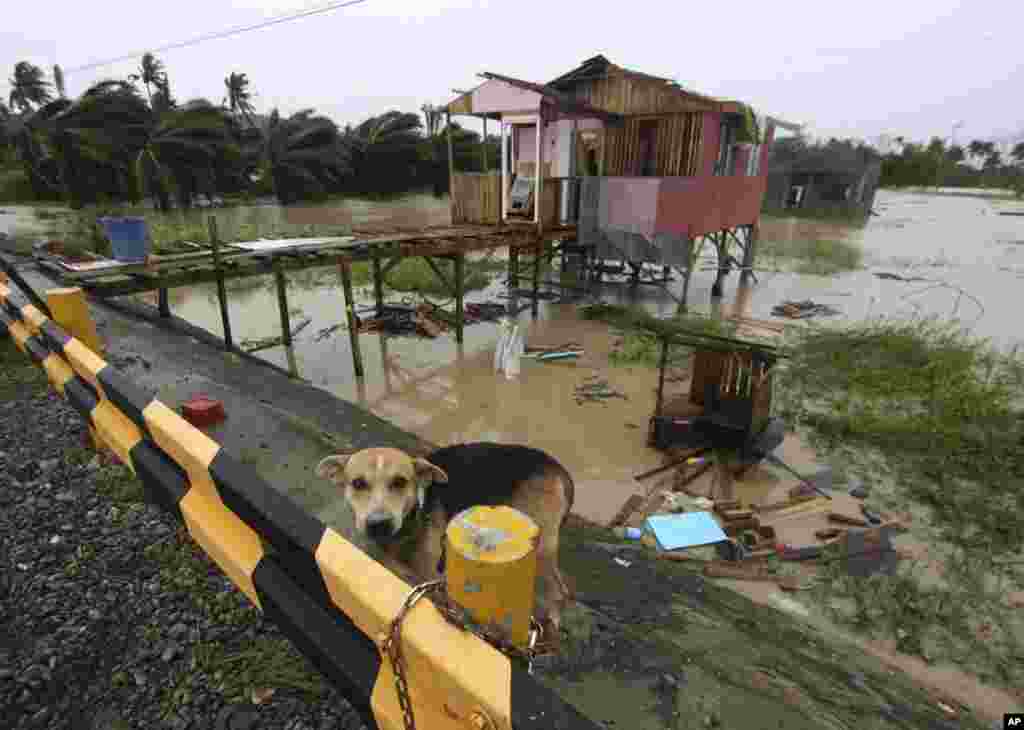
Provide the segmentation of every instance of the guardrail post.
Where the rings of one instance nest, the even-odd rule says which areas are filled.
[[[97,329],[92,317],[84,291],[78,287],[49,289],[46,293],[46,302],[52,314],[52,319],[62,328],[85,345],[97,355],[102,355],[104,350],[103,345],[98,335]]]
[[[451,522],[446,532],[445,579],[449,596],[470,613],[477,624],[499,626],[507,635],[508,639],[524,650],[529,645],[530,619],[533,614],[539,528],[528,516],[513,508],[481,506],[468,509]]]

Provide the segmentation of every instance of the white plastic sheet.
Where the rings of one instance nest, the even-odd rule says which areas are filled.
[[[519,375],[521,370],[521,359],[525,349],[525,342],[518,324],[504,317],[501,321],[502,334],[495,348],[494,368],[496,373],[504,373],[506,379],[513,379]]]

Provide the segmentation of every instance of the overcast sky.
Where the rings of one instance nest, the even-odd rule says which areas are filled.
[[[694,3],[635,0],[625,3],[574,2],[567,0],[368,0],[365,4],[159,54],[167,67],[176,99],[204,96],[218,102],[223,98],[223,79],[232,70],[248,74],[259,113],[277,106],[285,113],[312,106],[344,125],[394,108],[417,112],[421,104],[450,101],[451,89],[475,86],[479,71],[491,71],[537,81],[547,81],[599,52],[622,66],[674,78],[697,91],[749,101],[757,110],[807,125],[814,134],[871,138],[884,133],[919,139],[950,135],[955,122],[962,122],[956,139],[989,138],[1024,129],[1023,3],[1006,0],[976,0],[972,2],[867,0],[840,4],[819,1]],[[57,62],[66,69],[268,19],[286,12],[324,6],[328,0],[176,0],[172,3],[149,3],[136,0],[91,0],[87,3],[7,3],[0,29],[0,68],[7,79],[17,61],[28,60],[49,70]],[[97,79],[126,76],[138,63],[129,61],[67,75],[68,94],[77,94]],[[0,82],[0,93],[6,98],[10,87]]]

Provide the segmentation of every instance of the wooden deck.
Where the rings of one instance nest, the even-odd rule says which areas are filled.
[[[533,224],[511,223],[503,226],[450,226],[426,228],[414,231],[355,231],[353,236],[333,239],[314,239],[318,243],[275,250],[251,251],[236,245],[224,244],[220,251],[220,268],[216,264],[212,250],[152,258],[148,263],[121,263],[94,270],[75,271],[64,266],[56,256],[41,256],[38,263],[67,284],[80,286],[100,297],[122,296],[211,282],[219,278],[230,279],[333,265],[385,259],[385,273],[402,259],[410,257],[448,258],[506,246],[529,251],[553,239],[575,237],[575,226],[564,226],[548,230],[539,239]]]
[[[37,263],[64,285],[77,286],[100,298],[126,296],[152,291],[159,291],[158,309],[161,317],[171,316],[168,291],[174,288],[216,282],[226,350],[235,349],[232,339],[225,280],[274,274],[280,313],[282,345],[292,346],[287,296],[286,272],[337,265],[342,283],[355,376],[362,377],[363,368],[352,283],[351,265],[358,262],[372,262],[376,312],[383,313],[386,276],[403,259],[422,256],[455,300],[453,318],[456,342],[463,342],[466,254],[509,247],[509,283],[514,291],[518,286],[520,253],[526,252],[532,260],[532,300],[529,305],[537,316],[542,262],[548,260],[551,241],[575,241],[575,226],[552,227],[539,232],[535,223],[510,223],[503,225],[450,225],[416,229],[354,230],[352,236],[328,239],[292,239],[287,247],[274,248],[243,244],[219,244],[215,224],[211,218],[210,249],[150,259],[143,263],[124,263],[101,260],[102,268],[91,270],[73,270],[58,255],[38,254]],[[434,262],[438,258],[453,261],[451,278]]]

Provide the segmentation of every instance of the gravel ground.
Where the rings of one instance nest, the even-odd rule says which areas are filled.
[[[214,566],[170,517],[143,501],[142,487],[126,468],[91,450],[85,425],[75,411],[49,387],[43,373],[0,334],[0,728],[65,728],[77,730],[190,729],[358,730],[363,725],[350,706]]]

